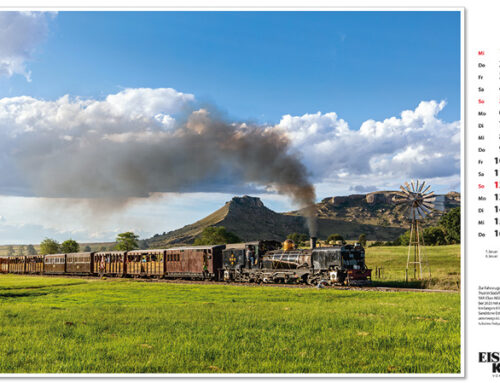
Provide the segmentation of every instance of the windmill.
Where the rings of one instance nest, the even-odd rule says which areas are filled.
[[[428,269],[430,278],[431,274],[430,267],[424,253],[424,249],[425,245],[423,235],[423,231],[420,223],[432,210],[436,208],[435,201],[434,192],[430,191],[431,186],[426,184],[424,180],[421,184],[417,179],[416,185],[412,180],[411,185],[406,182],[400,186],[401,192],[398,191],[395,199],[395,203],[407,206],[405,213],[410,220],[410,234],[406,270],[406,279],[408,279],[408,275],[411,265],[413,265],[413,273],[414,279],[422,279],[423,274],[422,271],[423,263]],[[437,204],[441,204],[441,201],[437,201]]]

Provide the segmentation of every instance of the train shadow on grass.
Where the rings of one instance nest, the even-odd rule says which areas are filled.
[[[435,278],[430,278],[432,279],[416,280],[406,282],[399,280],[373,280],[370,286],[375,287],[400,288],[419,289],[436,289],[441,290],[460,291],[460,281],[441,281]]]
[[[12,286],[6,287],[0,287],[0,291],[3,290],[24,290],[39,289],[55,287],[68,286],[73,286],[85,284],[88,283],[85,281],[83,282],[63,283],[46,285],[30,286],[20,286],[10,287]],[[0,293],[0,297],[1,295],[3,293]]]
[[[375,287],[381,287],[404,288],[423,289],[427,288],[428,283],[429,282],[424,280],[420,281],[407,281],[409,282],[394,280],[385,280],[383,281],[378,280],[372,281],[370,286]]]
[[[32,291],[26,292],[0,292],[0,299],[16,298],[29,297],[35,297],[47,295],[50,293],[48,292]]]

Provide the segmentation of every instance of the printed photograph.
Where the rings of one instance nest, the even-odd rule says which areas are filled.
[[[286,374],[435,374],[439,376],[461,374],[461,155],[462,15],[459,10],[253,11],[232,10],[0,11],[0,375],[77,374],[275,376]]]

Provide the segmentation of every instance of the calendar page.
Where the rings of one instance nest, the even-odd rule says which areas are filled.
[[[277,378],[357,380],[371,378],[495,381],[500,380],[500,42],[499,4],[485,1],[282,1],[268,2],[174,1],[57,3],[47,0],[21,3],[7,0],[0,7],[0,377],[123,378]]]

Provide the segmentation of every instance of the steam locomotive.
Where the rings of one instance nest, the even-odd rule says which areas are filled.
[[[227,245],[223,252],[223,281],[266,283],[295,283],[316,284],[321,283],[342,285],[365,284],[371,282],[371,269],[366,268],[364,248],[359,244],[352,245],[340,244],[327,247],[316,247],[316,239],[311,237],[311,249],[296,249],[292,241],[288,240],[283,243],[283,249],[267,251],[260,258],[259,251],[262,244],[269,245],[265,242],[243,244],[244,246],[235,246]]]
[[[313,238],[311,249],[298,250],[290,240],[285,241],[282,249],[279,241],[258,241],[234,244],[207,246],[189,246],[166,249],[156,249],[125,251],[111,251],[5,257],[0,257],[0,273],[74,275],[111,276],[118,277],[210,280],[232,282],[277,283],[291,283],[364,284],[371,280],[371,270],[366,268],[364,248],[360,245],[347,245],[341,244],[328,247],[316,247],[316,242]]]

